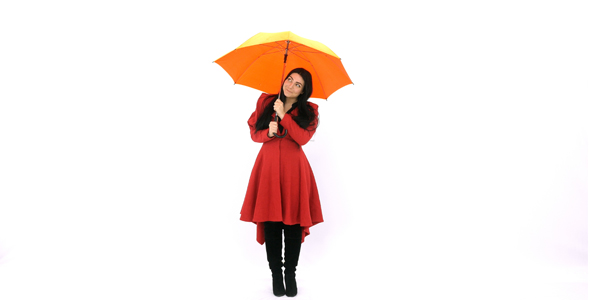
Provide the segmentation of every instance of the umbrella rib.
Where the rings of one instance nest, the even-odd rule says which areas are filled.
[[[296,49],[301,47],[305,45],[298,44],[292,48],[295,51],[289,52],[296,55],[307,62],[310,62],[310,60],[305,57],[301,55],[298,55],[298,53],[304,54],[305,53],[318,54],[322,54],[326,55],[324,52],[307,47],[308,48],[312,50],[302,50]]]
[[[260,44],[260,46],[268,47],[270,49],[259,56],[261,56],[269,54],[273,54],[277,52],[279,52],[285,48],[280,47],[280,45],[279,43],[279,47],[274,47],[268,44]],[[278,50],[275,52],[270,52],[273,50]]]
[[[303,51],[295,50],[297,51],[293,51],[292,53],[309,63],[315,74],[318,74],[316,69],[315,67],[308,58],[304,56],[304,53],[318,53],[326,55],[324,52],[320,51]],[[323,84],[318,75],[318,81],[322,89],[323,92],[324,90],[324,97],[326,94],[326,91]],[[296,49],[303,45],[301,45],[293,47]],[[328,97],[326,95],[326,99],[326,101]],[[314,48],[309,48],[312,49]]]
[[[304,53],[324,53],[320,51],[315,52],[309,51],[302,52],[304,51],[302,51],[292,52],[299,57],[309,63],[314,72],[314,74],[318,74],[316,69],[314,65],[312,64],[308,58],[298,54],[299,53],[303,54]],[[324,96],[326,93],[324,86],[318,75],[318,77],[317,79],[322,89],[323,92],[324,90]],[[326,99],[327,101],[327,96]]]
[[[241,78],[242,78],[244,74],[246,74],[248,69],[252,66],[257,59],[253,60],[252,61],[240,75],[235,81],[236,84]],[[260,57],[264,55],[271,54],[269,52],[275,49],[277,49],[277,47],[273,47],[267,44],[260,44],[263,46],[270,47],[270,49],[262,54],[261,54],[257,57]],[[274,43],[278,44],[280,48],[280,44],[277,42]]]
[[[291,48],[296,52],[305,53],[319,53],[328,55],[324,52],[313,48],[311,48],[305,45],[299,44],[294,44],[296,45]],[[299,48],[304,47],[304,46],[309,50],[300,50],[296,48]]]
[[[309,60],[305,57],[298,54],[300,53],[304,53],[299,51],[298,51],[296,52],[290,52],[290,53],[295,55],[299,57],[305,61],[308,62],[310,62],[310,60]],[[312,51],[311,53],[313,53]]]
[[[318,81],[323,91],[325,96],[326,94],[326,89],[325,91],[324,86],[321,80],[320,79],[319,74],[318,77]],[[315,74],[318,74],[316,69],[314,65],[310,63],[310,64],[313,69]],[[326,95],[326,100],[327,100],[328,97]]]

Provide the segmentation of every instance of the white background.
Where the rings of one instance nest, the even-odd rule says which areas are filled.
[[[0,299],[273,299],[264,248],[255,242],[255,225],[239,221],[239,214],[250,172],[260,145],[251,141],[246,123],[260,92],[234,84],[222,68],[212,62],[257,33],[287,31],[324,43],[340,56],[354,83],[334,93],[328,100],[311,99],[320,106],[321,124],[312,141],[304,147],[318,183],[326,222],[313,227],[302,249],[298,275],[300,299],[586,299],[588,294],[588,154],[589,10],[583,1],[361,1],[255,1],[199,3],[192,1],[3,1],[0,8]]]

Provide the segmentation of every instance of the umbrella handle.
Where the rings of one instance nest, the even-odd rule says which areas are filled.
[[[274,136],[280,138],[282,138],[286,136],[288,131],[286,128],[285,131],[283,135],[278,135],[277,133],[273,133]],[[279,116],[275,115],[275,120],[273,121],[278,122],[278,117]]]

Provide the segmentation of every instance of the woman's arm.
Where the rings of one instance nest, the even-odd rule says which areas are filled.
[[[250,128],[251,138],[255,142],[263,143],[269,141],[275,137],[268,137],[269,130],[268,128],[262,130],[256,131],[256,123],[260,114],[264,111],[265,105],[269,103],[266,101],[270,95],[263,93],[260,97],[257,102],[256,110],[253,112],[248,121],[248,124]]]
[[[316,120],[310,123],[307,129],[302,128],[295,122],[290,114],[286,113],[280,123],[284,128],[288,130],[288,133],[291,137],[297,143],[301,146],[305,145],[311,139],[315,132],[317,127],[317,120],[318,112],[316,104],[310,103],[311,106],[314,110],[316,116]]]
[[[257,119],[256,116],[256,112],[254,112],[248,121],[248,124],[250,128],[251,137],[254,142],[256,142],[263,143],[271,140],[272,138],[268,136],[269,130],[268,128],[262,130],[256,131],[255,124]]]

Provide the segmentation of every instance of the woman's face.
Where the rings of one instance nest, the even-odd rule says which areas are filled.
[[[296,73],[291,73],[287,78],[284,83],[283,88],[284,93],[287,98],[298,97],[303,92],[303,88],[305,83],[300,75]]]

